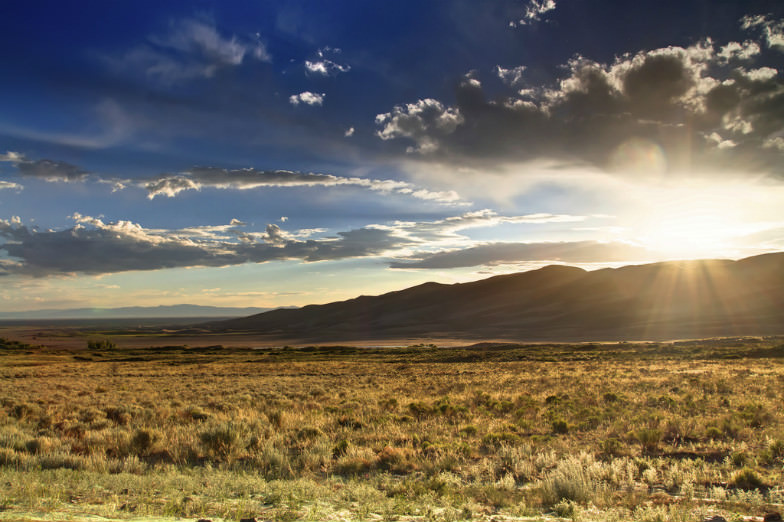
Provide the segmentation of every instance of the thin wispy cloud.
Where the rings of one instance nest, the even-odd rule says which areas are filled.
[[[221,34],[213,22],[194,18],[171,21],[167,33],[150,35],[146,40],[117,58],[108,58],[109,63],[119,70],[130,67],[143,71],[146,76],[161,83],[168,84],[199,78],[210,78],[216,75],[220,70],[240,66],[247,59],[270,63],[271,57],[264,44],[252,38]]]

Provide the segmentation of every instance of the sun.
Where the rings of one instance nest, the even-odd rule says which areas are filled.
[[[688,259],[715,257],[723,257],[733,250],[743,221],[739,206],[738,195],[726,190],[690,190],[668,192],[667,197],[659,198],[655,206],[649,210],[639,224],[637,241],[669,258]]]

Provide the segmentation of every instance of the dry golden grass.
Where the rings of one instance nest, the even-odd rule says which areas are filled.
[[[281,520],[343,518],[454,520],[553,514],[579,520],[693,520],[710,513],[758,515],[770,509],[781,511],[784,458],[784,344],[781,338],[677,344],[576,345],[439,348],[423,345],[398,350],[345,347],[280,348],[263,350],[174,347],[61,352],[0,342],[0,484],[0,506],[8,513],[74,511],[110,516],[261,517]]]

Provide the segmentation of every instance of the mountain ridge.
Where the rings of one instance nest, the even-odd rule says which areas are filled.
[[[415,336],[485,338],[504,338],[520,340],[633,340],[784,333],[784,252],[733,260],[670,261],[588,271],[576,267],[553,265],[520,273],[500,275],[472,282],[454,284],[426,283],[376,296],[360,296],[348,300],[293,309],[281,309],[207,325],[214,330],[240,330],[260,332],[273,336],[334,341]]]
[[[141,306],[133,306],[109,308],[90,308],[86,307],[63,309],[46,309],[17,312],[0,312],[0,320],[29,319],[86,319],[149,318],[185,318],[192,317],[196,318],[215,317],[238,317],[266,312],[271,308],[251,307],[223,307],[204,305],[180,304],[178,305],[163,305],[147,307]]]

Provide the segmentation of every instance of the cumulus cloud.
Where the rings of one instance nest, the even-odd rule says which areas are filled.
[[[767,15],[749,15],[741,18],[741,27],[744,29],[759,29],[766,41],[768,47],[778,49],[784,51],[784,20],[776,20]]]
[[[620,242],[607,243],[594,241],[566,242],[510,243],[503,242],[487,243],[460,249],[442,251],[421,255],[417,255],[391,262],[389,268],[406,269],[441,269],[532,262],[597,263],[640,261],[652,259],[651,253],[645,249]]]
[[[495,68],[495,72],[510,88],[508,95],[489,99],[475,72],[469,73],[458,85],[452,107],[430,97],[397,107],[376,117],[377,136],[385,141],[400,140],[406,144],[406,152],[431,161],[501,165],[512,162],[544,160],[567,164],[587,164],[632,175],[646,158],[654,158],[665,171],[762,170],[780,174],[781,157],[777,149],[763,145],[784,130],[784,85],[778,70],[771,67],[749,67],[759,48],[750,42],[727,44],[718,49],[708,38],[688,47],[673,46],[617,56],[611,63],[600,63],[577,55],[564,66],[565,73],[555,84],[529,85],[523,77],[524,68]],[[646,143],[648,148],[629,155],[629,141]],[[725,137],[720,141],[702,139],[715,133]],[[731,60],[744,60],[743,67],[732,67]]]
[[[308,91],[303,92],[295,95],[291,95],[289,98],[289,102],[293,105],[297,106],[301,103],[312,106],[321,106],[324,100],[325,94],[321,93],[315,93]]]
[[[430,98],[426,98],[413,103],[395,106],[391,112],[378,114],[374,122],[382,127],[377,134],[383,141],[401,137],[416,141],[417,147],[408,149],[409,152],[421,152],[426,153],[435,151],[439,146],[439,142],[441,138],[450,134],[464,121],[459,109],[446,107],[440,102]]]
[[[404,181],[335,176],[330,174],[308,173],[281,170],[237,169],[232,170],[213,167],[198,167],[181,174],[164,175],[143,183],[150,199],[162,195],[173,197],[184,191],[201,189],[207,187],[220,189],[246,190],[264,187],[315,187],[356,186],[383,193],[396,193],[413,197],[419,199],[454,205],[467,205],[455,191],[430,191]]]
[[[265,46],[258,39],[242,38],[235,35],[229,37],[221,35],[213,22],[194,19],[186,19],[171,23],[168,34],[150,36],[147,42],[130,50],[119,59],[110,61],[119,71],[129,66],[144,71],[148,77],[164,83],[172,83],[201,77],[206,78],[213,77],[219,70],[241,65],[246,57],[265,62],[272,61]]]
[[[529,0],[525,7],[524,14],[519,20],[511,21],[509,25],[512,27],[528,25],[541,21],[544,15],[556,8],[556,4],[555,0]]]
[[[239,225],[194,228],[178,230],[147,229],[136,223],[122,220],[108,223],[98,218],[74,214],[75,225],[69,229],[39,231],[23,225],[18,219],[0,220],[0,237],[5,241],[0,247],[12,258],[4,260],[0,268],[0,274],[19,274],[39,277],[72,273],[99,274],[138,270],[154,270],[166,268],[207,266],[214,267],[292,259],[307,262],[334,260],[379,255],[388,250],[404,246],[411,241],[382,229],[365,228],[339,232],[336,236],[317,239],[298,239],[296,234],[288,234],[273,224],[267,226],[264,233],[240,240]]]
[[[0,251],[6,251],[7,257],[0,260],[0,275],[16,274],[40,277],[52,275],[77,273],[98,274],[128,271],[200,266],[213,267],[284,260],[311,262],[375,256],[395,259],[409,267],[419,263],[424,267],[433,253],[417,253],[417,249],[470,247],[474,244],[459,232],[470,228],[489,227],[512,223],[543,224],[555,222],[581,221],[584,217],[567,215],[533,214],[516,216],[501,216],[490,210],[482,210],[433,221],[374,224],[330,235],[322,228],[289,231],[274,223],[267,224],[262,231],[248,230],[248,225],[236,219],[227,224],[191,227],[175,230],[146,228],[139,224],[125,220],[107,223],[104,219],[75,213],[72,217],[75,225],[61,230],[39,230],[25,226],[18,217],[0,221]]]
[[[17,189],[19,190],[23,188],[22,185],[17,184],[17,183],[5,181],[0,180],[0,190],[7,189]]]
[[[736,42],[730,42],[726,45],[722,47],[716,56],[720,61],[727,62],[734,60],[750,60],[761,52],[760,47],[756,42],[747,40],[742,43]]]

